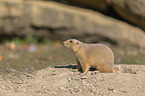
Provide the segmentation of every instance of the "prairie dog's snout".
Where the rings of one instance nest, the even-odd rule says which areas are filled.
[[[62,43],[65,44],[67,42],[65,41]]]
[[[65,47],[69,47],[67,45],[67,41],[64,41],[63,43]]]
[[[69,48],[73,46],[74,44],[74,39],[71,39],[67,40],[63,42],[64,46],[68,48],[69,46]]]

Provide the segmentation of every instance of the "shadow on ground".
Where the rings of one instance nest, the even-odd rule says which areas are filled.
[[[73,69],[77,69],[77,65],[75,64],[73,65],[58,65],[53,67],[56,68],[64,68]]]
[[[55,68],[62,68],[73,69],[77,69],[77,64],[71,64],[67,65],[59,65],[53,67]],[[89,71],[94,71],[98,69],[90,68]]]

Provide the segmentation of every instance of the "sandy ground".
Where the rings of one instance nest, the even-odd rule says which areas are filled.
[[[49,67],[33,73],[34,74],[25,74],[18,76],[14,74],[10,74],[6,76],[1,76],[0,79],[0,96],[145,96],[145,65],[126,65],[122,64],[118,65],[115,66],[115,69],[120,71],[122,72],[118,74],[114,73],[100,73],[97,71],[88,71],[87,75],[83,76],[77,74],[80,73],[77,71],[75,63],[71,65]]]

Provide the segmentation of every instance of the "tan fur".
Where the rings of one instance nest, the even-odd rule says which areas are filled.
[[[97,69],[101,72],[106,73],[119,73],[118,71],[114,71],[113,69],[114,61],[114,55],[111,49],[105,45],[101,44],[89,44],[81,42],[75,39],[68,39],[68,40],[63,42],[66,47],[72,50],[75,55],[78,66],[78,70],[82,70],[83,74],[87,74],[85,73],[90,69],[88,68],[93,68]]]

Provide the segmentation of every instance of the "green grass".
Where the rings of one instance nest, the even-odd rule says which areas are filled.
[[[6,40],[1,43],[6,44],[12,42],[16,44],[17,45],[21,45],[25,43],[36,43],[34,44],[38,43],[38,41],[35,37],[30,34],[28,35],[27,36],[23,38],[19,38],[17,37],[10,40]]]

